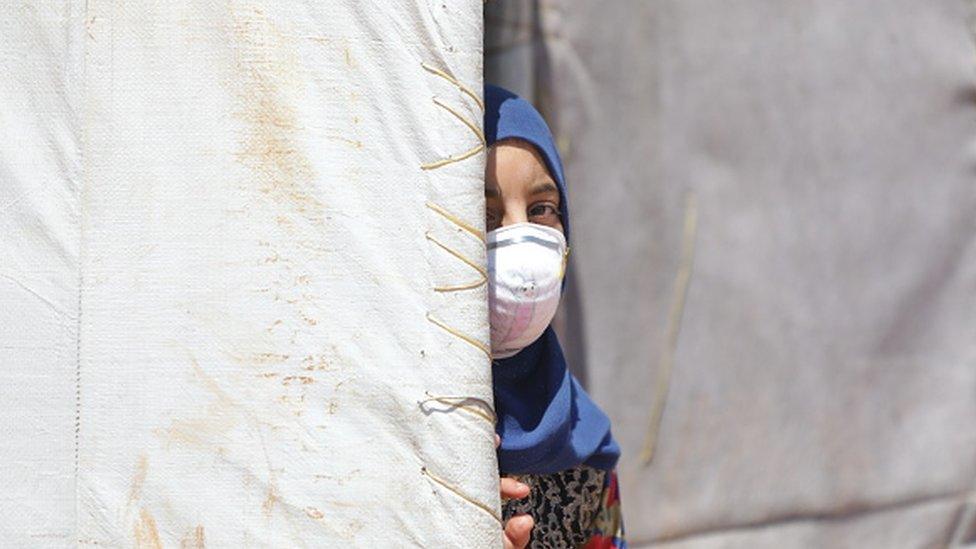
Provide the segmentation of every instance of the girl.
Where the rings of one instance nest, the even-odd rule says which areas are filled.
[[[543,119],[530,103],[499,87],[485,86],[485,127],[488,149],[485,192],[488,241],[489,298],[494,395],[497,417],[496,433],[502,438],[497,457],[502,474],[514,476],[516,480],[502,479],[503,496],[511,497],[503,505],[507,540],[517,546],[529,527],[531,548],[625,548],[614,467],[621,452],[611,433],[609,420],[568,371],[557,337],[550,325],[562,291],[568,250],[569,220],[562,166],[551,134]],[[532,520],[516,515],[527,514]]]

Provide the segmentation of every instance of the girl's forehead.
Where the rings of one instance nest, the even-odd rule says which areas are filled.
[[[487,166],[488,174],[486,181],[494,181],[503,186],[507,186],[519,184],[532,184],[542,180],[552,180],[547,167],[541,155],[534,146],[526,142],[518,141],[507,141],[493,145]]]

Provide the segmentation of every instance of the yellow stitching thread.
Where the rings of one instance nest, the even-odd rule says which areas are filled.
[[[495,421],[494,416],[474,407],[456,403],[439,397],[433,397],[421,402],[421,406],[429,402],[434,401],[449,406],[454,409],[465,411],[486,420],[494,425]]]
[[[483,145],[486,144],[486,139],[483,130],[475,125],[475,124],[466,118],[456,110],[435,97],[431,100],[437,105],[448,111],[469,128],[475,135]]]
[[[483,278],[487,279],[488,274],[486,268],[479,265],[452,248],[441,242],[428,232],[425,234],[426,238],[466,264],[480,273]]]
[[[425,393],[429,398],[419,403],[422,405],[432,401],[463,410],[489,421],[493,425],[497,422],[497,417],[491,406],[484,400],[476,397],[466,396],[437,396],[425,391]],[[470,401],[477,403],[479,407],[464,403]]]
[[[438,292],[450,292],[468,290],[476,288],[487,283],[487,271],[482,267],[452,248],[434,238],[429,232],[425,234],[426,238],[440,247],[478,272],[480,276],[479,280],[472,282],[458,285],[440,286],[435,287],[434,290]]]
[[[475,133],[479,140],[480,144],[456,156],[452,156],[436,161],[422,164],[420,169],[427,170],[436,169],[472,157],[485,149],[486,143],[484,132],[474,123],[466,118],[457,111],[434,97],[432,102],[451,113]],[[446,72],[421,62],[421,66],[426,70],[446,80],[454,85],[463,93],[474,99],[481,111],[485,112],[485,106],[482,100],[477,94],[454,77]]]
[[[482,111],[485,111],[485,106],[481,98],[476,93],[449,74],[444,71],[421,62],[421,65],[425,70],[443,78],[457,87],[461,91],[473,99]]]
[[[467,335],[451,327],[434,317],[429,313],[427,313],[426,318],[432,323],[440,327],[449,333],[462,340],[479,349],[490,358],[491,357],[490,350],[487,345],[470,336]]]
[[[421,473],[429,478],[433,481],[443,486],[461,498],[489,514],[492,517],[501,524],[503,522],[501,518],[494,509],[483,503],[474,499],[466,494],[443,479],[429,471],[425,466],[421,466]]]
[[[487,283],[487,279],[483,279],[481,280],[465,284],[449,286],[439,286],[432,288],[437,292],[444,293],[469,290],[477,288]]]
[[[462,220],[461,218],[451,213],[444,208],[434,203],[427,201],[426,206],[439,214],[462,229],[475,236],[484,243],[487,243],[484,231],[478,229]]]
[[[478,145],[462,153],[421,165],[421,170],[432,170],[467,159],[485,150],[486,146],[485,134],[479,126],[445,103],[434,97],[434,104],[446,110],[459,120],[474,133],[479,140]],[[436,287],[435,291],[457,291],[476,288],[487,282],[487,270],[462,254],[439,241],[428,232],[426,238],[477,271],[481,276],[480,280],[473,283],[451,286]],[[431,400],[467,411],[485,419],[494,425],[495,419],[494,410],[484,401],[483,404],[490,412],[465,404],[472,397],[452,397],[446,396],[436,397],[427,393]],[[421,473],[452,492],[459,497],[487,513],[499,523],[503,524],[502,518],[494,508],[474,499],[422,466]],[[476,102],[481,111],[485,112],[485,105],[479,95],[446,72],[421,62],[421,66],[426,70],[450,82]],[[488,345],[451,327],[427,313],[427,320],[456,337],[481,350],[491,360],[491,355]],[[428,201],[427,206],[464,230],[475,236],[484,243],[486,239],[483,233],[441,207]]]
[[[450,156],[444,159],[428,163],[422,164],[421,169],[426,170],[430,170],[439,168],[449,164],[461,161],[471,157],[482,151],[486,147],[482,144],[480,144],[457,156]]]

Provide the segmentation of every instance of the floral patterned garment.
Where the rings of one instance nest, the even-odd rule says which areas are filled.
[[[548,475],[524,475],[514,477],[531,487],[530,495],[524,499],[506,501],[503,505],[503,516],[505,520],[517,514],[529,513],[535,521],[529,545],[530,549],[565,549],[572,548],[595,549],[626,549],[616,472],[608,472],[582,465],[575,468]]]

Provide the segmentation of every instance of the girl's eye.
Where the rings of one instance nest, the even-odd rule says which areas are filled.
[[[558,208],[552,203],[545,202],[532,205],[528,211],[529,220],[532,222],[544,224],[553,224],[558,221],[559,213]]]

